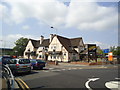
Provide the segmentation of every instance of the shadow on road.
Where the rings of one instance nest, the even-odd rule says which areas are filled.
[[[37,90],[38,90],[45,87],[46,86],[40,86],[38,87],[32,88],[30,89]]]
[[[23,72],[25,73],[21,72],[23,73],[18,73],[14,74],[15,77],[24,76],[34,74],[39,73],[35,71],[30,71],[32,72],[27,73],[29,72]]]

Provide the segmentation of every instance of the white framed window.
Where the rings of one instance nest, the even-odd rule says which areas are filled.
[[[54,46],[54,49],[56,49],[56,46]]]

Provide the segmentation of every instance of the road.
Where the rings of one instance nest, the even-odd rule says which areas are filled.
[[[38,89],[43,88],[87,88],[87,86],[85,85],[88,80],[94,78],[99,78],[98,80],[94,81],[90,81],[88,85],[89,85],[89,87],[93,89],[96,88],[103,88],[107,90],[109,90],[105,85],[106,82],[113,81],[119,81],[115,78],[119,79],[118,76],[118,67],[113,65],[114,66],[110,66],[108,65],[107,67],[99,66],[81,66],[81,68],[78,64],[78,66],[74,65],[70,66],[63,65],[61,68],[60,66],[54,67],[47,67],[47,69],[41,70],[34,70],[30,73],[32,74],[21,74],[16,76],[16,78],[20,78],[32,89],[40,90]]]

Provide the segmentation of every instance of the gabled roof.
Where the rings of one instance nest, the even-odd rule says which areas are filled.
[[[48,47],[50,43],[49,44],[49,39],[45,39],[41,42],[43,43],[39,46],[41,47],[45,46],[43,47]]]
[[[34,47],[34,48],[38,48],[40,44],[40,40],[37,40],[29,39],[32,43]]]
[[[57,37],[60,42],[65,48],[68,52],[72,52],[72,48],[69,47],[71,47],[71,43],[69,39],[64,37],[60,36],[57,35]]]
[[[71,45],[74,46],[79,46],[80,42],[82,39],[82,37],[78,38],[74,38],[70,39]]]
[[[71,47],[78,46],[79,46],[80,42],[80,40],[82,40],[81,36],[80,38],[73,38],[71,39],[67,38],[57,35],[57,37],[60,42],[65,48],[68,52],[75,52],[75,50]]]
[[[34,47],[34,48],[43,47],[41,46],[48,47],[49,45],[49,39],[44,39],[42,43],[43,44],[40,44],[40,40],[37,40],[29,39],[32,43]]]
[[[57,36],[57,37],[60,42],[65,48],[68,52],[75,52],[73,53],[78,52],[74,49],[73,48],[73,47],[77,46],[75,47],[79,46],[81,40],[82,40],[81,36],[80,38],[71,38],[71,39],[57,35],[52,36],[54,37]],[[44,39],[42,42],[42,44],[40,44],[40,40],[38,40],[28,39],[31,40],[32,43],[35,48],[42,47],[49,47],[49,46],[50,42],[49,44],[50,39]]]

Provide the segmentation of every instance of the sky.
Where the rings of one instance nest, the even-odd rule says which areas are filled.
[[[0,39],[0,48],[2,47],[9,48],[13,48],[14,46],[14,42],[18,39],[22,37],[35,39],[38,40],[42,34],[45,38],[49,38],[50,33],[51,34],[57,34],[64,37],[71,38],[82,37],[85,44],[92,43],[92,44],[96,44],[102,48],[103,49],[109,48],[111,46],[117,46],[118,44],[118,5],[117,0],[114,2],[107,0],[107,2],[101,2],[93,0],[86,0],[86,2],[82,2],[79,0],[60,0],[62,1],[56,0],[2,0],[2,2],[0,2],[0,34],[1,32]],[[51,26],[53,27],[55,28],[51,28]]]

